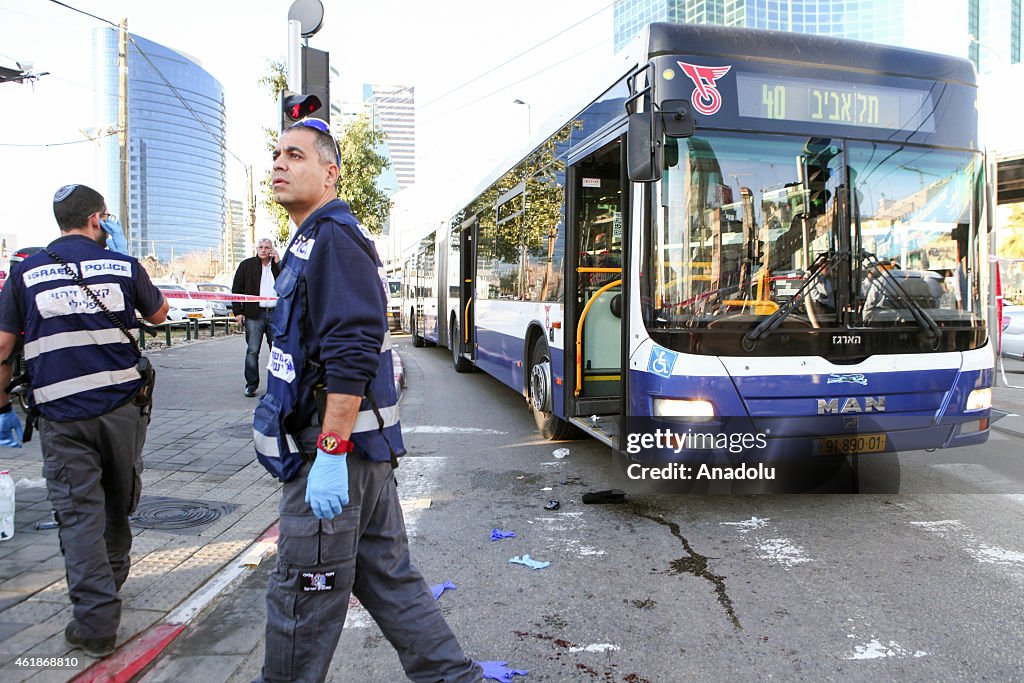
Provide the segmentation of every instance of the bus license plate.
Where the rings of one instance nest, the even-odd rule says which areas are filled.
[[[881,452],[885,450],[886,444],[886,433],[869,433],[828,437],[822,438],[819,442],[819,455],[838,455]]]

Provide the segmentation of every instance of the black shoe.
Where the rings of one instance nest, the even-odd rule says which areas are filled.
[[[71,645],[80,648],[88,655],[95,658],[103,658],[113,653],[115,649],[116,635],[104,638],[88,639],[80,636],[78,630],[78,625],[76,621],[71,621],[67,626],[64,633],[66,641]]]
[[[244,396],[247,397],[255,397],[256,395],[256,388],[246,388],[244,391]]]

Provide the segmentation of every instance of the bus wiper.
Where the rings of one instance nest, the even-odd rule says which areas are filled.
[[[780,307],[767,318],[745,334],[741,341],[741,345],[744,350],[749,352],[754,350],[758,341],[776,329],[796,308],[802,300],[807,291],[820,280],[822,275],[842,258],[841,252],[837,251],[829,255],[822,253],[817,256],[809,269],[807,277],[789,301]]]
[[[938,324],[930,314],[908,294],[899,281],[890,270],[881,265],[875,254],[861,250],[861,263],[867,262],[868,266],[878,279],[888,282],[889,288],[879,283],[883,293],[888,293],[892,294],[897,303],[902,303],[911,314],[927,340],[932,343],[933,348],[937,348],[942,331]]]

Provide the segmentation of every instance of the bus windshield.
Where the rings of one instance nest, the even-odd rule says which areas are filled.
[[[849,140],[704,132],[689,139],[666,140],[666,169],[658,186],[649,245],[644,245],[650,267],[643,267],[645,322],[650,330],[750,329],[782,309],[787,334],[820,328],[899,329],[920,327],[925,319],[941,328],[980,326],[982,312],[976,187],[982,164],[980,154]]]

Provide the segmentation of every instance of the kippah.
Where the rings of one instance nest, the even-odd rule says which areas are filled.
[[[56,191],[53,198],[53,203],[58,203],[64,200],[78,188],[79,184],[72,184],[63,186]]]

